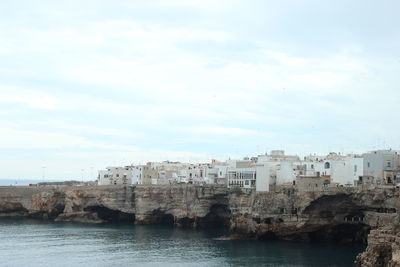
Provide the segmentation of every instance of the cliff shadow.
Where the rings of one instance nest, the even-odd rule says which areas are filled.
[[[89,212],[96,213],[99,219],[100,219],[107,222],[120,223],[134,223],[135,221],[135,214],[122,212],[123,211],[115,210],[111,209],[104,206],[89,206],[85,208],[84,207],[84,211]]]
[[[210,207],[210,208],[209,212],[203,217],[197,219],[197,226],[199,227],[206,228],[222,228],[229,227],[230,225],[231,212],[227,205],[221,204],[215,204]]]
[[[366,208],[359,205],[353,201],[351,195],[343,194],[339,194],[335,195],[325,195],[311,202],[311,204],[302,212],[309,216],[307,223],[310,227],[310,232],[308,233],[308,237],[311,242],[329,242],[341,244],[350,244],[355,243],[366,244],[368,235],[370,231],[371,227],[364,221]]]
[[[342,223],[344,224],[326,225],[322,226],[322,227],[315,231],[308,233],[309,240],[312,242],[328,242],[338,244],[367,244],[367,238],[370,231],[371,227],[365,224],[361,223],[352,224],[348,223]]]
[[[150,216],[150,223],[155,224],[160,224],[169,226],[173,226],[175,221],[174,216],[171,214],[166,213],[163,211],[159,209],[155,209],[157,210],[153,210]]]

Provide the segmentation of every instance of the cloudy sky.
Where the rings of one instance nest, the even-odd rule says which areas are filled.
[[[400,15],[400,2],[395,0],[279,1],[192,0],[128,1],[16,1],[0,2],[0,179],[41,178],[44,165],[47,179],[91,178],[91,171],[114,165],[160,160],[200,161],[250,156],[274,149],[283,149],[290,153],[360,152],[380,148],[400,149],[399,103],[400,99]]]

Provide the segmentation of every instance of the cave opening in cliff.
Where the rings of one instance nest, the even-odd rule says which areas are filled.
[[[203,217],[198,219],[198,226],[202,227],[215,228],[220,228],[229,227],[230,223],[231,212],[227,205],[219,204],[215,204],[210,207],[210,208],[209,212]]]
[[[135,221],[135,214],[127,213],[118,210],[114,210],[103,206],[90,206],[86,208],[83,210],[91,212],[95,212],[99,218],[99,219],[103,220],[107,222],[122,223],[134,223]]]
[[[194,225],[195,219],[186,217],[179,219],[177,223],[179,226],[187,228],[185,227],[193,227]]]
[[[259,239],[262,240],[269,241],[273,240],[277,240],[278,238],[274,232],[266,232],[266,233],[260,236]]]
[[[363,223],[342,223],[344,224],[326,225],[315,231],[308,234],[309,238],[311,242],[330,242],[340,244],[366,244],[368,235],[370,231],[371,227]]]
[[[151,214],[152,219],[151,217],[152,222],[156,224],[160,224],[164,225],[173,226],[175,221],[174,218],[175,217],[171,214],[168,214],[163,211],[159,210],[161,209],[155,209]]]
[[[18,214],[16,213],[23,214],[28,213],[28,211],[26,208],[25,209],[21,203],[11,202],[7,202],[3,203],[0,203],[0,207],[1,213],[7,214],[11,214],[13,213]]]

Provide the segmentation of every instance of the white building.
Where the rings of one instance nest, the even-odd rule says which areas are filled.
[[[143,184],[144,176],[144,167],[146,166],[140,165],[136,166],[132,166],[131,170],[132,172],[132,184]]]
[[[282,161],[275,167],[276,169],[276,184],[279,185],[283,184],[292,183],[295,181],[297,174],[296,169],[297,171],[296,165],[291,161]]]
[[[223,184],[229,187],[239,187],[264,192],[269,191],[272,186],[287,185],[294,184],[298,177],[321,177],[328,180],[332,183],[343,185],[351,185],[363,175],[367,174],[377,179],[393,181],[400,165],[398,153],[393,151],[368,153],[368,163],[364,162],[362,157],[354,155],[345,156],[331,152],[326,156],[308,155],[302,160],[296,155],[285,155],[284,150],[273,150],[271,153],[241,160],[229,160],[222,162],[214,160],[210,163],[204,164],[194,164],[168,161],[158,162],[150,162],[145,165],[134,165],[122,167],[109,167],[105,170],[99,171],[99,185],[138,184],[161,184],[190,183],[200,185],[205,184]],[[369,170],[364,170],[367,165]]]
[[[99,171],[98,184],[101,185],[127,185],[132,184],[132,170],[131,166],[126,166],[124,167],[107,167],[106,170],[101,170]]]
[[[267,163],[259,163],[261,164],[256,164],[256,191],[259,192],[268,192],[270,188],[271,178],[271,166]]]
[[[222,163],[218,163],[218,165],[211,166],[207,169],[206,176],[207,183],[212,184],[227,184],[227,169],[230,167],[227,165],[222,165]]]
[[[353,186],[358,179],[363,175],[363,157],[355,155],[351,155],[343,156],[339,154],[331,152],[326,157],[320,156],[307,156],[303,162],[304,170],[302,176],[311,177],[320,177],[329,178],[331,183],[335,183],[340,185]]]
[[[246,168],[237,168],[229,167],[227,171],[228,186],[231,187],[249,188],[256,188],[256,168],[252,167]]]
[[[400,173],[400,160],[399,151],[391,150],[378,150],[363,154],[364,162],[364,176],[373,177],[377,184],[392,184],[400,181],[399,177]]]
[[[358,179],[363,176],[363,159],[364,158],[352,155],[348,155],[342,160],[336,160],[331,161],[331,182],[341,184],[339,185],[353,186]]]
[[[260,155],[257,159],[257,165],[264,165],[268,170],[269,175],[268,180],[270,185],[280,185],[289,183],[293,183],[295,180],[299,170],[300,158],[296,155],[285,155],[285,152],[282,150],[272,150],[270,154]],[[263,192],[266,187],[263,187]],[[267,173],[264,170],[263,173]]]
[[[271,169],[273,172],[272,164],[266,163],[254,163],[254,161],[245,159],[246,160],[231,160],[227,161],[228,166],[226,166],[226,175],[228,187],[237,187],[249,189],[253,189],[260,192],[265,192],[269,191],[270,179],[271,173]],[[221,168],[219,175],[223,176],[223,172]]]

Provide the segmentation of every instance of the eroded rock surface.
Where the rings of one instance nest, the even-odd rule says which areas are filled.
[[[359,191],[351,188],[325,192],[295,192],[291,190],[284,190],[279,193],[258,193],[235,195],[230,195],[230,208],[232,212],[231,228],[238,238],[272,239],[277,238],[285,240],[326,241],[340,243],[366,243],[368,234],[371,228],[375,228],[392,223],[399,206],[398,192],[391,190]]]
[[[400,266],[400,243],[398,211],[400,208],[399,193],[397,189],[379,189],[368,191],[345,188],[322,192],[297,192],[292,189],[286,189],[279,192],[259,193],[246,193],[235,190],[230,192],[226,187],[217,185],[200,187],[191,185],[174,185],[172,186],[107,186],[85,187],[61,187],[57,188],[45,187],[0,187],[0,216],[32,217],[60,221],[71,221],[95,223],[112,222],[127,222],[139,224],[165,224],[183,227],[231,227],[232,238],[297,240],[312,241],[325,241],[339,243],[369,243],[366,251],[357,258],[357,266]]]
[[[229,226],[230,216],[228,197],[228,190],[222,186],[216,186],[198,187],[190,185],[177,185],[175,186],[108,186],[86,187],[61,187],[57,188],[45,187],[0,187],[0,215],[5,216],[22,216],[49,219],[57,221],[70,221],[100,223],[105,222],[130,222],[140,224],[150,224],[161,223],[188,227],[203,226]]]
[[[358,256],[356,262],[356,266],[363,267],[384,267],[382,266],[399,267],[400,265],[400,218],[397,214],[392,222],[378,228],[371,230],[371,231],[368,237],[368,245],[365,251]]]

